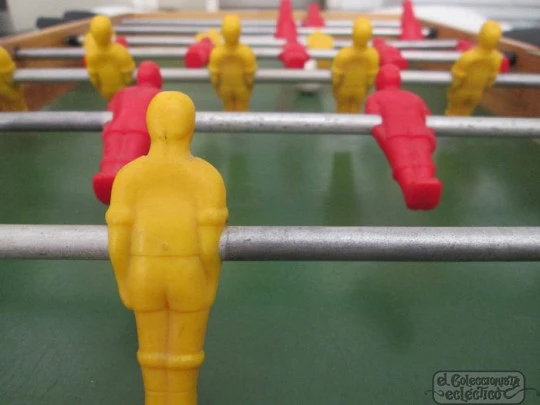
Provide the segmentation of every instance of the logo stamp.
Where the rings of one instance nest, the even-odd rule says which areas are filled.
[[[432,392],[434,402],[438,404],[518,404],[523,402],[525,398],[525,377],[521,372],[515,371],[439,371],[433,375]]]

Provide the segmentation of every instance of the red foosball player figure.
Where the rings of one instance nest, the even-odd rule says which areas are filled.
[[[464,52],[469,50],[473,48],[474,46],[472,42],[467,40],[458,40],[455,49],[457,51]]]
[[[406,70],[408,67],[408,62],[402,55],[399,49],[395,47],[390,45],[382,38],[374,38],[372,41],[372,45],[377,51],[379,55],[381,67],[387,64],[392,64],[396,66],[401,70]]]
[[[285,68],[290,69],[303,69],[307,61],[310,60],[310,56],[307,51],[305,46],[301,44],[295,40],[290,40],[282,47],[282,51],[278,57],[282,62]]]
[[[276,24],[275,38],[287,39],[288,40],[297,38],[297,32],[296,23],[294,19],[292,7],[291,0],[281,0],[278,14],[278,18]]]
[[[198,34],[195,38],[195,43],[188,47],[184,58],[185,66],[188,68],[202,68],[208,65],[211,53],[215,46],[221,45],[223,41],[221,34],[217,29],[212,29]]]
[[[189,46],[184,57],[185,65],[188,68],[202,68],[207,66],[209,61],[211,52],[214,48],[214,44],[211,39],[207,38],[203,38],[203,39]]]
[[[441,199],[442,183],[435,176],[436,168],[432,160],[432,155],[436,146],[436,140],[434,132],[426,126],[426,118],[430,112],[423,100],[415,94],[400,89],[401,83],[400,71],[395,65],[386,65],[378,72],[375,85],[377,91],[368,97],[365,110],[367,114],[379,114],[383,122],[372,129],[373,135],[386,156],[393,172],[393,178],[399,183],[403,193],[407,207],[414,210],[429,210],[435,208]]]
[[[227,220],[226,192],[222,177],[211,164],[192,155],[190,148],[195,125],[195,108],[190,98],[179,92],[162,92],[151,101],[146,117],[152,144],[148,155],[135,160],[120,171],[114,183],[111,203],[106,215],[108,227],[109,253],[122,303],[135,314],[139,346],[137,354],[144,383],[146,405],[196,405],[199,370],[205,358],[204,343],[210,309],[216,297],[220,272],[219,241]]]
[[[401,29],[401,33],[399,37],[400,40],[423,40],[422,28],[420,23],[415,16],[413,8],[413,4],[411,0],[404,0],[402,4]]]
[[[308,7],[307,13],[305,18],[302,22],[302,27],[322,28],[326,27],[325,26],[325,21],[320,11],[320,6],[316,3],[310,3]]]
[[[126,48],[129,46],[127,40],[125,36],[121,36],[117,35],[114,42]]]
[[[137,84],[119,91],[108,105],[108,111],[113,112],[113,119],[104,125],[103,134],[103,141],[104,147],[103,158],[100,164],[100,172],[93,177],[93,186],[95,194],[98,200],[105,204],[109,204],[111,196],[111,189],[117,173],[123,166],[135,159],[148,153],[150,142],[146,121],[146,111],[151,100],[161,91],[162,79],[158,65],[153,62],[145,61],[140,64],[137,73]]]

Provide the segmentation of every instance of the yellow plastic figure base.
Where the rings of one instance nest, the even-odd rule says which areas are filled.
[[[116,92],[130,85],[133,80],[133,72],[135,68],[135,64],[133,59],[125,47],[121,45],[112,42],[113,32],[111,21],[108,17],[102,16],[97,16],[92,19],[90,26],[90,33],[91,37],[85,38],[84,45],[85,46],[87,69],[92,83],[104,98],[110,101]]]
[[[195,405],[197,401],[197,381],[200,367],[204,359],[203,347],[210,307],[215,299],[220,270],[219,240],[227,219],[226,193],[222,178],[216,169],[204,160],[191,156],[190,146],[195,126],[195,109],[190,97],[178,92],[162,92],[153,99],[147,111],[147,123],[151,141],[150,153],[133,161],[120,170],[113,185],[111,203],[106,215],[109,232],[109,251],[122,303],[135,313],[139,343],[138,357],[144,381],[146,405]]]
[[[222,35],[224,40],[224,44],[216,46],[212,51],[210,56],[209,69],[211,79],[218,96],[223,102],[225,111],[249,111],[249,103],[253,88],[254,78],[257,67],[255,56],[250,47],[239,43],[241,31],[241,23],[239,17],[235,15],[226,15],[222,24]]]
[[[12,112],[17,111],[27,111],[28,109],[24,96],[24,93],[22,85],[15,83],[13,79],[13,75],[16,70],[16,65],[7,51],[2,47],[0,47],[0,111]]]
[[[372,35],[372,26],[370,21],[366,18],[357,18],[354,24],[352,36],[352,46],[341,49],[336,56],[332,65],[332,88],[334,97],[336,101],[338,113],[359,113],[366,97],[372,86],[379,69],[379,56],[376,50],[368,45]]]
[[[308,50],[330,50],[334,49],[334,40],[332,36],[318,30],[317,30],[307,36],[307,46]],[[329,69],[332,63],[330,60],[318,60],[317,63],[317,69]]]
[[[445,114],[451,116],[470,116],[481,100],[485,91],[493,85],[499,71],[502,60],[502,55],[496,49],[502,34],[501,26],[496,21],[487,21],[482,27],[478,37],[478,45],[474,48],[465,52],[453,66],[451,71],[453,78],[452,83],[447,93],[448,104]]]

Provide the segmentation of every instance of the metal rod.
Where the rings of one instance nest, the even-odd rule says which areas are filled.
[[[375,115],[314,114],[278,113],[239,113],[217,112],[198,112],[196,118],[196,130],[200,132],[219,133],[252,133],[256,134],[269,133],[336,134],[367,135],[374,126],[381,123],[380,117]],[[540,118],[461,117],[429,116],[426,124],[440,136],[448,136],[461,137],[470,136],[493,137],[540,137]],[[35,131],[100,131],[105,123],[111,120],[113,116],[111,112],[72,111],[46,111],[42,112],[0,113],[0,131]]]
[[[33,111],[31,112],[4,112],[0,113],[0,131],[5,131],[1,134],[6,135],[6,131],[52,131],[56,132],[67,131],[71,132],[80,131],[101,131],[105,123],[111,120],[113,116],[111,112],[107,111],[100,112],[90,111]]]
[[[65,48],[52,47],[48,48],[28,48],[16,50],[15,55],[17,59],[81,59],[84,55],[84,49],[80,48]],[[452,51],[402,51],[402,56],[406,59],[411,62],[451,63],[456,61],[460,56],[462,52]],[[129,49],[130,54],[136,59],[150,59],[154,58],[165,59],[179,59],[184,58],[188,48],[153,47],[149,48],[137,47]],[[283,50],[276,48],[253,48],[254,53],[258,59],[276,59]],[[319,60],[332,59],[337,55],[338,50],[310,50],[309,53],[312,59]]]
[[[116,33],[121,35],[130,34],[135,34],[139,35],[144,34],[156,35],[163,34],[172,34],[195,35],[201,32],[201,28],[195,27],[171,26],[137,26],[119,25],[114,28]],[[242,27],[242,33],[249,35],[266,35],[273,36],[275,31],[275,27]],[[373,36],[391,36],[396,37],[401,34],[401,29],[392,27],[373,28]],[[351,36],[351,27],[334,27],[332,28],[326,28],[324,32],[331,35],[340,36]],[[308,35],[317,30],[313,28],[298,28],[298,35]],[[422,28],[422,34],[426,37],[431,35],[431,29]]]
[[[182,25],[174,24],[150,24],[152,25],[131,23],[121,25],[116,28],[121,30],[119,33],[125,33],[134,34],[138,33],[153,34],[183,34],[194,35],[202,31],[212,28],[212,26]],[[350,36],[352,30],[352,26],[318,28],[302,27],[297,28],[297,35],[308,35],[316,31],[323,32],[330,35],[339,36]],[[250,35],[266,35],[273,36],[276,30],[275,26],[257,26],[251,25],[242,27],[242,33]],[[373,27],[374,35],[383,36],[399,36],[401,32],[399,26],[377,26]],[[424,29],[422,32],[424,36],[429,36],[431,32],[429,29]],[[219,28],[219,25],[214,25],[213,28]]]
[[[18,82],[38,82],[45,83],[68,82],[87,82],[89,78],[86,70],[82,68],[23,68],[17,70],[14,75],[14,80]],[[277,69],[262,69],[257,71],[255,76],[256,82],[263,83],[330,83],[331,77],[331,72],[327,70],[315,70],[311,71],[303,70]],[[451,72],[435,71],[403,71],[401,75],[404,84],[420,84],[447,85],[451,83]],[[161,68],[162,77],[165,81],[184,82],[209,82],[209,72],[205,69]],[[540,87],[540,74],[507,73],[498,76],[495,84],[499,86],[512,87]]]
[[[540,261],[540,227],[435,228],[405,227],[256,227],[228,227],[221,236],[219,248],[222,260],[227,261],[449,261],[459,262],[468,261]],[[104,260],[108,259],[107,228],[102,226],[20,225],[0,225],[0,259],[71,259]]]
[[[223,20],[217,19],[201,19],[197,20],[189,19],[163,19],[127,18],[120,21],[120,23],[126,25],[157,26],[164,25],[187,26],[195,26],[201,29],[217,28],[221,26]],[[261,20],[242,19],[242,27],[275,27],[276,21],[271,19]],[[399,20],[371,20],[372,26],[375,27],[400,27],[401,23]],[[354,22],[353,20],[326,20],[325,23],[326,27],[352,27]],[[299,19],[296,26],[300,27],[302,23]]]
[[[188,46],[194,43],[194,37],[166,36],[125,36],[127,43],[131,46]],[[443,40],[431,39],[429,40],[407,41],[396,40],[394,41],[386,41],[391,45],[399,49],[455,49],[457,45],[457,40]],[[241,42],[250,46],[273,47],[279,47],[284,45],[286,41],[266,36],[242,36]],[[351,45],[351,40],[334,40],[334,48],[341,48]],[[70,38],[75,39],[77,44],[82,45],[83,41],[83,37]],[[306,37],[300,37],[299,41],[306,45]]]

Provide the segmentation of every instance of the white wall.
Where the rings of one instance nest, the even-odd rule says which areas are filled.
[[[414,4],[418,6],[431,5],[440,5],[449,6],[468,7],[487,17],[499,20],[506,21],[533,20],[540,21],[540,0],[443,0],[416,0]]]
[[[336,9],[352,10],[367,11],[371,11],[380,8],[400,4],[399,0],[394,1],[390,0],[335,0],[328,2],[329,8]]]
[[[220,0],[221,7],[226,8],[257,8],[276,9],[279,5],[279,0]],[[306,10],[311,0],[291,0],[294,9],[302,10]]]
[[[243,8],[247,9],[262,8],[277,8],[279,5],[279,0],[219,0],[220,6],[222,8]],[[205,0],[159,0],[160,7],[165,8],[173,8],[200,9],[204,9],[205,4]],[[312,0],[292,0],[293,7],[296,9],[306,9],[308,5]]]
[[[16,30],[27,30],[35,28],[35,22],[38,17],[60,17],[68,10],[88,10],[94,7],[113,4],[123,6],[131,6],[132,0],[40,0],[8,0],[8,5],[14,25]]]
[[[201,10],[205,8],[205,0],[159,0],[159,8],[178,9],[188,9],[192,10],[194,9]]]
[[[435,6],[466,7],[488,18],[496,19],[502,21],[512,22],[517,21],[540,21],[540,0],[413,0],[416,7],[429,6]],[[397,6],[401,4],[401,0],[328,0],[337,9],[360,10],[371,10],[386,7]]]
[[[75,0],[7,0],[13,22],[16,30],[25,30],[34,29],[37,17],[60,17],[68,10],[90,10],[106,6],[111,6],[115,8],[124,9],[131,8],[140,4],[157,2],[161,8],[178,9],[205,9],[205,0]],[[256,8],[257,0],[251,0],[243,3],[250,3]],[[275,3],[275,0],[268,0],[269,3]],[[303,1],[307,2],[309,0],[292,0],[295,1]],[[239,0],[232,0],[233,3]]]

